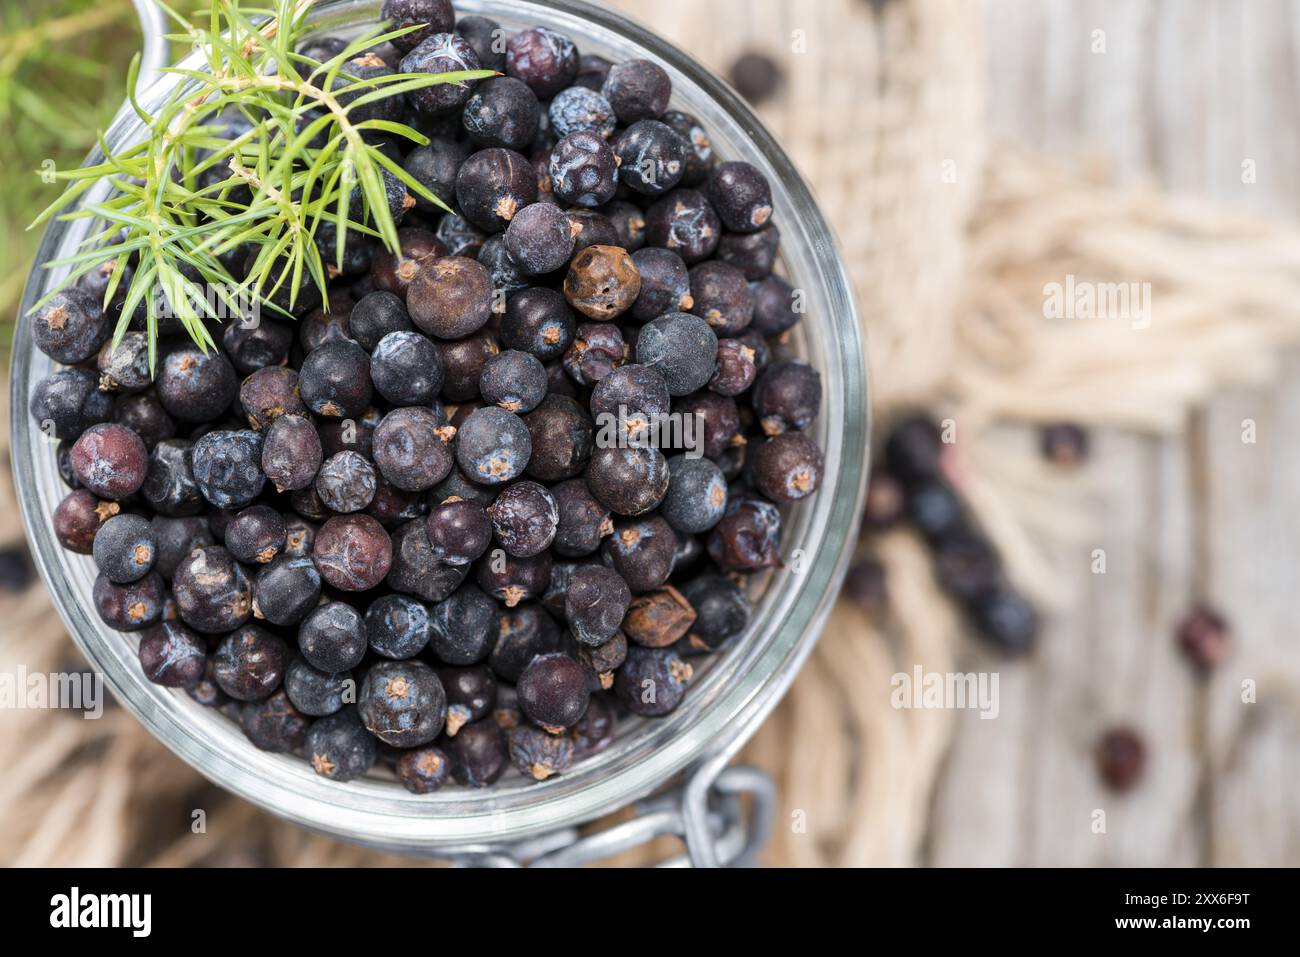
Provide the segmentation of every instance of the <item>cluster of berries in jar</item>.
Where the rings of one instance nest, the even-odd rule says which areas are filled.
[[[780,243],[768,180],[741,156],[720,162],[697,118],[673,108],[669,74],[645,59],[611,64],[544,26],[512,34],[482,16],[459,19],[445,0],[387,0],[385,18],[421,29],[348,62],[349,76],[493,69],[495,78],[418,90],[375,109],[428,135],[427,146],[392,140],[393,157],[453,211],[446,212],[390,182],[401,247],[392,252],[357,230],[339,263],[333,235],[316,237],[332,272],[330,289],[301,288],[294,323],[264,312],[257,324],[227,322],[208,352],[166,327],[152,376],[140,316],[115,350],[110,341],[123,304],[102,302],[112,263],[56,297],[32,320],[35,343],[63,366],[37,386],[30,411],[57,442],[60,470],[71,490],[52,516],[59,542],[96,562],[95,608],[109,627],[136,634],[145,677],[229,714],[258,748],[299,754],[321,774],[345,782],[384,764],[412,791],[493,784],[510,766],[541,780],[608,746],[620,715],[663,716],[678,708],[704,657],[738,641],[753,618],[747,579],[780,564],[781,508],[817,491],[823,456],[805,430],[820,413],[820,375],[784,352],[800,313],[796,291],[773,271]],[[691,449],[638,440],[648,422],[680,416],[698,424]],[[327,59],[343,45],[326,37],[303,51]]]

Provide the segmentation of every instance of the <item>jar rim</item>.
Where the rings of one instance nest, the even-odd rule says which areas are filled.
[[[547,781],[414,796],[393,783],[367,779],[341,784],[319,777],[302,761],[256,750],[234,723],[178,693],[145,681],[130,643],[94,618],[90,601],[93,567],[69,561],[52,534],[48,518],[63,493],[53,455],[31,454],[44,439],[27,414],[31,389],[52,364],[33,348],[29,323],[19,321],[14,341],[11,377],[12,461],[20,508],[37,565],[68,631],[122,703],[163,743],[211,781],[275,814],[317,831],[374,847],[404,851],[443,849],[519,840],[588,821],[647,795],[693,764],[721,753],[734,754],[778,702],[816,641],[850,558],[867,475],[869,412],[864,352],[850,283],[832,233],[809,188],[781,147],[735,92],[688,54],[621,14],[582,0],[457,0],[457,13],[487,15],[508,24],[545,24],[570,35],[584,51],[653,57],[674,79],[673,107],[699,114],[716,144],[743,143],[771,181],[782,242],[782,260],[810,303],[809,319],[799,325],[803,348],[824,376],[828,401],[815,428],[826,457],[824,485],[818,494],[795,507],[794,535],[783,543],[787,563],[768,584],[743,642],[720,655],[677,711],[663,719],[630,721],[610,749]],[[379,0],[321,0],[309,15],[324,30],[338,22],[354,26],[376,18]],[[78,239],[76,221],[57,220],[46,231],[36,261],[43,264]],[[139,119],[125,106],[105,133],[108,143],[121,142],[140,131]],[[40,298],[55,273],[37,267],[27,281],[20,317]],[[140,95],[146,110],[184,78],[168,73]],[[190,54],[183,65],[200,64],[200,54]]]

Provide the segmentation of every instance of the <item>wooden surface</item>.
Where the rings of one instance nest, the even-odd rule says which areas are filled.
[[[1066,607],[1051,616],[1037,661],[1017,668],[977,654],[964,667],[1001,672],[1001,718],[991,722],[960,711],[951,751],[939,780],[922,861],[940,865],[1300,865],[1300,638],[1296,629],[1297,574],[1300,570],[1300,361],[1291,360],[1278,387],[1224,394],[1173,439],[1117,434],[1095,435],[1095,456],[1084,471],[1063,485],[1061,505],[1084,517],[1086,530],[1051,556],[1071,586]],[[989,0],[990,115],[1000,135],[1068,159],[1108,162],[1117,183],[1142,179],[1274,217],[1300,217],[1300,5],[1279,0],[1053,0],[1041,3]],[[1177,652],[1172,637],[1177,621],[1197,597],[1218,605],[1234,626],[1236,653],[1209,681],[1199,679]],[[1100,787],[1089,758],[1098,735],[1111,724],[1130,724],[1146,737],[1150,757],[1144,781],[1128,795],[1113,796]],[[1107,574],[1091,573],[1094,548],[1106,549]],[[1257,684],[1258,702],[1242,703],[1242,681]],[[1257,442],[1242,441],[1243,420],[1254,420]],[[1031,439],[1010,431],[997,439],[1015,447]],[[1093,814],[1105,811],[1106,833],[1093,833]],[[1256,182],[1242,182],[1243,163],[1253,162]],[[1104,31],[1105,53],[1092,52],[1099,30]]]

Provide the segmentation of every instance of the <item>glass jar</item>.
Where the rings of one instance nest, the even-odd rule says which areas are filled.
[[[782,244],[779,270],[806,296],[807,316],[794,331],[790,349],[821,370],[825,390],[822,414],[810,431],[825,451],[825,480],[820,493],[784,512],[783,560],[757,602],[752,625],[744,638],[702,669],[679,709],[663,719],[625,719],[612,746],[564,774],[538,784],[510,774],[491,789],[475,791],[455,787],[427,796],[412,795],[392,780],[370,779],[341,784],[318,776],[301,758],[258,751],[232,721],[179,693],[146,682],[136,656],[136,637],[110,630],[95,615],[91,594],[96,571],[90,558],[63,551],[51,531],[51,514],[66,492],[58,474],[55,445],[29,417],[29,399],[36,384],[52,370],[52,361],[33,347],[27,320],[19,321],[13,349],[11,396],[13,466],[22,514],[36,561],[69,632],[121,702],[162,742],[207,778],[270,812],[314,830],[378,848],[425,853],[527,840],[604,815],[648,795],[690,767],[726,763],[778,702],[811,649],[834,599],[854,542],[866,474],[868,415],[864,356],[850,285],[830,230],[805,182],[775,141],[732,90],[682,51],[616,13],[578,0],[456,0],[457,13],[490,15],[511,32],[542,23],[570,36],[583,52],[598,53],[614,61],[645,57],[663,65],[673,80],[672,106],[698,115],[722,158],[744,158],[764,171],[770,181]],[[336,34],[377,21],[379,0],[321,0],[310,15],[323,31]],[[87,221],[54,221],[38,250],[38,264],[69,254],[88,231]],[[128,143],[141,132],[137,117],[124,108],[106,133],[111,146]],[[37,267],[26,285],[22,315],[43,295],[59,274]],[[157,104],[179,79],[168,73],[139,93],[145,109]],[[191,54],[182,65],[201,70],[201,57]]]

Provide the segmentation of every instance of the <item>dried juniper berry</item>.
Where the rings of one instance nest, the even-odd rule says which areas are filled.
[[[975,604],[971,610],[972,618],[980,635],[1005,652],[1011,654],[1022,654],[1031,651],[1037,638],[1038,620],[1035,610],[1024,597],[1005,587]]]
[[[960,531],[965,526],[965,510],[956,492],[944,482],[938,479],[919,483],[909,491],[906,503],[907,515],[923,536],[932,543]]]
[[[705,182],[714,165],[715,161],[711,139],[701,123],[694,115],[679,110],[671,110],[664,113],[659,119],[677,133],[686,146],[684,170],[680,185],[691,187],[697,186]]]
[[[239,403],[250,426],[257,431],[265,431],[275,419],[283,415],[307,415],[307,410],[299,395],[297,372],[286,367],[274,366],[259,370],[250,375],[242,384],[239,391]]]
[[[635,715],[652,717],[666,715],[677,708],[685,696],[687,685],[693,676],[693,668],[671,648],[646,648],[631,645],[626,661],[616,674],[614,690],[622,704]]]
[[[666,459],[658,449],[647,447],[613,447],[597,448],[592,454],[586,475],[587,482],[593,494],[600,503],[617,514],[627,516],[641,515],[658,507],[666,495],[669,483],[669,472]]]
[[[688,313],[673,312],[661,316],[642,327],[636,343],[636,361],[657,371],[662,375],[673,397],[685,396],[702,388],[709,382],[715,372],[718,349],[717,335],[706,320]]]
[[[281,627],[297,625],[319,604],[322,588],[322,579],[311,557],[285,555],[276,559],[257,572],[252,589],[253,599],[252,609],[255,616]]]
[[[179,563],[172,578],[172,590],[181,619],[194,630],[207,634],[217,634],[230,631],[244,624],[251,615],[252,596],[250,582],[244,570],[224,547],[213,545],[197,549]]]
[[[568,217],[558,207],[545,203],[535,203],[520,211],[511,221],[504,234],[505,245],[513,262],[526,274],[537,275],[553,272],[569,262],[574,242]]]
[[[1104,783],[1113,791],[1120,792],[1131,790],[1141,779],[1146,763],[1146,746],[1136,731],[1128,727],[1119,727],[1108,730],[1099,740],[1094,751],[1098,771]]]
[[[574,238],[573,255],[575,256],[593,246],[621,246],[621,239],[612,222],[604,214],[591,209],[573,207],[566,212],[570,231]]]
[[[561,646],[561,632],[553,619],[536,604],[525,604],[501,612],[497,615],[495,639],[488,663],[494,673],[504,681],[516,682],[528,664],[537,656],[558,651]]]
[[[221,336],[222,348],[238,373],[247,376],[263,368],[283,365],[288,359],[293,340],[293,330],[290,325],[263,317],[255,324],[238,321],[230,322]]]
[[[514,684],[499,684],[497,691],[497,701],[491,717],[497,725],[504,730],[508,730],[519,725],[524,719],[518,704],[518,696]]]
[[[726,233],[717,244],[717,258],[740,269],[749,281],[757,282],[770,275],[775,264],[780,242],[779,229],[770,223],[758,231],[749,233]]]
[[[790,430],[804,429],[820,415],[822,390],[820,373],[806,362],[799,360],[787,360],[774,363],[767,367],[758,378],[753,388],[751,403],[764,432],[771,436]]]
[[[514,414],[496,406],[489,406],[477,410],[468,417],[456,436],[456,461],[463,472],[473,480],[481,484],[495,485],[507,483],[522,474],[532,454],[532,445],[528,429],[522,420]]]
[[[429,647],[441,662],[448,665],[465,666],[478,663],[488,656],[494,643],[498,609],[492,599],[472,584],[466,584],[444,600],[437,603],[430,610],[431,637]]]
[[[506,32],[497,21],[481,16],[467,16],[459,19],[456,23],[453,32],[465,38],[475,50],[484,69],[489,69],[500,73],[504,72],[506,63]]]
[[[824,460],[821,450],[812,439],[800,432],[785,432],[758,445],[753,453],[752,474],[758,490],[776,502],[794,502],[812,495],[820,486],[823,474]]]
[[[326,584],[343,591],[364,591],[376,587],[388,573],[392,563],[392,543],[388,534],[375,518],[364,513],[332,516],[322,525],[314,541],[312,555]]]
[[[566,557],[582,557],[594,553],[599,547],[602,538],[614,531],[611,513],[595,499],[583,479],[575,478],[562,482],[551,489],[558,510],[559,520],[553,547],[557,554]]]
[[[298,643],[303,657],[314,667],[327,673],[338,673],[350,670],[361,663],[367,648],[367,636],[363,618],[357,610],[345,602],[328,602],[313,609],[302,621],[298,630]]]
[[[349,706],[336,713],[320,718],[311,725],[306,737],[305,748],[315,773],[336,781],[345,782],[364,776],[374,764],[378,755],[378,742],[363,726],[355,706]]]
[[[158,443],[150,453],[145,480],[140,489],[142,496],[159,514],[176,517],[197,515],[207,506],[192,470],[192,443],[178,439],[169,439]]]
[[[659,515],[644,519],[617,524],[614,533],[605,539],[601,549],[603,561],[621,575],[634,594],[657,589],[666,583],[672,570],[677,548],[677,535]]]
[[[996,549],[981,535],[968,530],[944,537],[934,545],[935,575],[942,588],[956,599],[967,604],[979,602],[989,597],[997,590],[1001,576],[1001,564]]]
[[[445,136],[432,136],[428,144],[413,149],[407,156],[404,163],[404,170],[445,204],[455,203],[455,180],[460,167],[470,154],[470,146]],[[415,198],[417,212],[429,215],[441,213],[442,209],[418,194]]]
[[[537,656],[525,667],[516,684],[520,706],[525,716],[554,734],[574,725],[586,710],[590,694],[584,669],[576,660],[561,652]]]
[[[436,399],[443,386],[444,376],[440,351],[430,340],[414,331],[398,331],[387,334],[375,347],[371,355],[371,377],[376,390],[390,403],[400,406],[429,405]]]
[[[261,467],[263,440],[259,433],[250,430],[210,432],[198,439],[191,452],[191,461],[194,478],[205,499],[220,509],[240,508],[253,502],[260,494],[265,484],[266,477]]]
[[[493,288],[486,269],[474,259],[462,256],[447,256],[432,261],[417,275],[408,292],[407,303],[412,320],[425,334],[443,339],[461,339],[476,332],[486,324],[491,316]]]
[[[369,606],[364,618],[366,634],[370,649],[383,657],[396,660],[413,658],[427,646],[432,632],[428,609],[420,602],[406,595],[390,594],[378,599]]]
[[[677,186],[684,173],[687,148],[680,136],[671,128],[657,120],[644,119],[631,124],[614,138],[613,149],[618,165],[620,181],[635,192],[650,196],[660,196]]]
[[[330,418],[353,418],[361,416],[369,407],[373,394],[370,373],[370,358],[358,343],[344,340],[326,343],[308,354],[304,359],[299,374],[299,388],[302,399],[312,412]]]
[[[205,641],[198,635],[178,622],[164,622],[151,628],[142,635],[138,648],[138,655],[143,674],[150,682],[166,687],[193,688],[203,677],[207,668],[207,649]]]
[[[709,534],[707,546],[710,557],[724,572],[752,572],[780,564],[780,514],[773,504],[754,498],[738,498],[730,502],[722,519]]]
[[[210,350],[206,354],[195,345],[187,345],[174,349],[161,358],[157,375],[156,388],[158,396],[168,414],[181,422],[201,423],[217,420],[236,398],[239,383],[234,368],[224,354],[216,350]]]
[[[619,367],[600,380],[592,391],[590,408],[602,435],[601,445],[616,445],[616,437],[626,436],[628,441],[648,444],[651,426],[656,418],[670,413],[671,401],[667,384],[660,373],[650,367],[634,363]]]
[[[480,378],[480,391],[484,400],[497,405],[510,412],[524,413],[534,410],[546,395],[547,380],[545,370],[540,360],[528,353],[514,350],[507,350],[487,360]]]
[[[593,386],[626,360],[627,347],[620,331],[615,324],[607,322],[581,323],[577,329],[572,343],[563,358],[563,366],[573,381],[582,386]]]
[[[579,130],[563,137],[551,152],[548,171],[554,196],[563,204],[595,208],[613,199],[619,184],[619,164],[614,152],[600,133],[587,130]]]
[[[431,745],[407,750],[401,753],[394,768],[397,778],[408,791],[415,794],[428,794],[439,790],[450,778],[451,762],[446,753],[437,747]]]
[[[124,426],[114,423],[101,423],[86,429],[77,439],[70,452],[70,462],[80,484],[101,498],[110,499],[121,499],[133,494],[141,488],[147,474],[149,457],[144,445],[136,434]]]
[[[485,362],[500,351],[499,345],[491,335],[483,333],[457,341],[439,343],[445,371],[443,397],[450,402],[463,403],[478,398],[479,379]]]
[[[754,348],[739,339],[724,339],[719,342],[716,370],[708,385],[710,390],[725,396],[734,396],[742,394],[751,387],[757,376],[758,371]]]
[[[308,717],[297,709],[282,689],[262,700],[245,702],[240,709],[240,726],[248,740],[261,750],[276,753],[294,752],[304,744],[311,723]]]
[[[322,447],[319,433],[306,416],[286,415],[274,420],[266,432],[262,447],[261,464],[264,473],[278,491],[300,490],[311,486],[322,461]]]
[[[460,167],[456,181],[456,200],[462,215],[477,227],[490,233],[503,231],[517,213],[537,200],[538,187],[535,169],[526,157],[515,151],[501,148],[488,148],[472,154]]]
[[[505,736],[495,721],[486,719],[465,726],[453,737],[446,739],[443,747],[451,763],[452,776],[459,784],[473,788],[482,788],[490,786],[500,778],[508,764]]]
[[[506,486],[496,498],[488,510],[496,540],[510,556],[525,558],[535,556],[549,547],[555,536],[559,519],[557,505],[550,492],[539,483],[524,480]]]
[[[54,361],[70,365],[76,365],[94,356],[112,333],[112,326],[101,305],[101,301],[85,289],[73,287],[56,293],[31,320],[30,327],[34,344]]]
[[[740,333],[753,322],[754,296],[740,270],[725,263],[714,260],[694,266],[690,271],[690,283],[693,300],[692,313],[705,319],[718,336],[732,336]]]
[[[641,120],[658,119],[665,111],[671,96],[672,86],[667,73],[658,65],[648,60],[636,59],[614,64],[607,73],[602,92],[612,107],[619,121],[629,125]]]
[[[589,670],[595,679],[592,690],[608,690],[613,686],[614,673],[626,660],[628,645],[627,637],[620,630],[609,640],[597,646],[577,645],[577,658],[581,664]]]
[[[741,54],[733,63],[729,72],[729,77],[736,90],[752,104],[759,105],[772,97],[782,85],[784,78],[780,65],[765,53],[757,51],[748,51]]]
[[[106,521],[120,512],[120,506],[117,502],[101,500],[87,489],[76,489],[69,493],[55,508],[52,519],[53,530],[62,547],[77,554],[92,554],[93,541],[98,531]]]
[[[577,132],[594,132],[603,139],[608,139],[618,125],[611,104],[600,92],[581,86],[572,86],[555,94],[549,106],[549,118],[555,134],[562,138]]]
[[[476,579],[480,587],[490,595],[512,608],[523,601],[540,596],[549,585],[552,560],[549,552],[544,551],[535,556],[524,558],[512,556],[502,550],[493,549],[477,563]]]
[[[625,636],[639,646],[659,648],[673,645],[686,634],[696,619],[696,612],[684,595],[670,585],[663,588],[637,596],[630,604],[623,626]]]
[[[476,53],[467,41],[453,33],[439,32],[430,35],[409,52],[400,64],[400,73],[440,74],[480,70],[480,63]],[[411,106],[420,114],[431,116],[462,109],[470,97],[475,81],[460,80],[408,91],[406,97]]]
[[[329,342],[351,341],[347,323],[353,303],[350,297],[335,293],[329,296],[330,306],[328,310],[322,306],[307,313],[298,323],[298,343],[303,352],[311,352]]]
[[[752,328],[765,337],[778,337],[795,326],[802,318],[799,295],[789,282],[778,276],[770,275],[751,287],[754,305]]]
[[[525,150],[536,136],[541,115],[541,108],[536,94],[522,81],[510,76],[498,76],[480,82],[466,103],[463,112],[462,123],[471,140],[480,147],[496,147],[519,151]]]
[[[575,746],[571,737],[565,734],[554,734],[530,725],[524,724],[507,731],[507,741],[511,760],[519,771],[539,782],[567,770],[573,765]]]
[[[413,282],[431,263],[448,254],[448,247],[438,235],[426,229],[406,226],[398,231],[398,249],[393,251],[383,247],[374,254],[369,269],[369,277],[376,291],[389,293],[405,299]],[[340,322],[340,332],[347,332],[335,338],[352,338],[368,348],[352,327],[351,311],[349,312],[345,330]],[[309,352],[322,342],[303,342]],[[366,324],[363,319],[360,332],[366,333]],[[331,314],[341,316],[344,312],[340,309]],[[407,317],[406,329],[410,329],[409,316]],[[350,310],[355,313],[355,305]]]
[[[445,732],[448,736],[454,736],[464,725],[484,719],[492,712],[497,696],[497,680],[488,666],[479,665],[471,667],[439,669],[438,674],[447,696],[448,710]]]
[[[515,35],[508,43],[506,53],[506,73],[523,81],[541,98],[550,98],[572,83],[578,72],[578,55],[575,45],[568,37],[547,28],[538,26]]]
[[[285,555],[292,557],[309,557],[317,529],[315,525],[299,516],[286,514],[286,546]]]
[[[578,641],[589,646],[601,645],[613,637],[618,631],[632,599],[628,585],[617,572],[603,565],[581,566],[570,578],[565,604],[565,616],[571,632]]]
[[[1045,460],[1059,466],[1066,467],[1076,466],[1086,459],[1088,451],[1088,434],[1083,428],[1076,424],[1068,422],[1059,422],[1045,425],[1040,432],[1040,449]]]
[[[708,182],[707,193],[723,224],[731,231],[743,233],[756,231],[766,225],[772,215],[772,199],[770,187],[765,176],[752,164],[742,161],[731,161],[720,164],[711,172]]]
[[[348,321],[349,333],[363,348],[373,351],[383,338],[392,332],[409,332],[414,329],[402,298],[397,294],[382,290],[376,290],[361,298],[353,308]]]
[[[753,611],[751,603],[737,584],[729,577],[718,575],[703,575],[686,582],[681,587],[682,594],[695,610],[696,616],[684,643],[691,651],[705,653],[717,650],[748,627]]]
[[[616,724],[614,711],[605,694],[593,694],[587,711],[570,732],[574,742],[574,753],[576,761],[603,751],[613,741]]]
[[[454,430],[442,424],[437,413],[419,406],[394,410],[385,416],[374,436],[373,452],[375,463],[385,479],[399,489],[411,492],[425,491],[444,479],[452,468],[452,453],[448,441]]]
[[[142,516],[129,514],[118,514],[108,519],[96,533],[93,544],[93,558],[101,574],[116,584],[126,584],[140,579],[153,570],[157,554],[157,540],[149,521]]]
[[[366,512],[376,518],[385,529],[392,530],[413,519],[422,517],[427,513],[428,503],[425,494],[420,491],[407,491],[399,489],[381,475],[377,473],[375,494],[371,502],[366,508]]]
[[[726,481],[720,468],[708,458],[692,458],[684,454],[675,456],[668,460],[670,476],[669,486],[661,510],[663,518],[678,531],[689,534],[700,534],[710,530],[722,519],[728,500]]]
[[[1223,616],[1208,606],[1198,605],[1178,624],[1177,641],[1183,652],[1200,671],[1208,673],[1219,665],[1228,657],[1232,645],[1230,629]]]
[[[483,555],[491,541],[492,525],[486,510],[481,503],[461,498],[452,497],[431,508],[426,521],[430,550],[438,561],[459,565],[468,565]]]
[[[32,417],[39,425],[43,434],[48,438],[73,441],[90,427],[108,420],[113,416],[114,405],[112,396],[98,387],[97,377],[87,369],[74,368],[56,372],[41,380],[34,391],[29,407]]]
[[[226,527],[223,540],[226,548],[238,561],[248,564],[267,564],[285,552],[287,530],[284,518],[279,512],[267,505],[255,505],[241,511],[234,516]]]
[[[112,420],[129,428],[139,436],[147,448],[151,450],[161,441],[175,437],[177,429],[176,422],[166,413],[154,392],[148,391],[118,398],[114,406]]]
[[[454,592],[468,574],[467,566],[440,561],[434,557],[430,544],[425,523],[422,519],[415,519],[401,526],[392,533],[392,566],[387,579],[387,585],[396,591],[416,596],[427,602],[442,601]]]
[[[441,682],[432,668],[421,661],[383,661],[372,666],[360,683],[357,707],[366,729],[382,742],[400,748],[416,747],[431,742],[442,732],[447,716],[447,700]]]
[[[142,630],[161,621],[166,597],[166,585],[158,572],[151,572],[138,581],[122,585],[114,584],[102,575],[97,577],[92,590],[92,598],[101,620],[111,628],[126,632]]]
[[[291,657],[289,649],[283,640],[265,629],[250,625],[233,632],[223,639],[214,653],[214,676],[218,684],[227,695],[239,701],[257,701],[265,699],[281,686],[286,668]]]
[[[356,452],[346,451],[332,456],[323,463],[315,479],[315,488],[323,503],[332,511],[338,513],[349,513],[362,511],[372,502],[377,486],[377,481],[374,468],[369,461]]]
[[[564,282],[564,295],[574,309],[591,319],[602,321],[612,320],[626,312],[636,300],[641,291],[641,278],[631,255],[623,247],[595,245],[588,247],[573,258]]]
[[[142,391],[150,385],[152,379],[151,374],[148,335],[142,332],[129,331],[124,334],[120,343],[114,349],[111,340],[102,345],[97,355],[96,366],[100,376],[100,387],[106,391],[118,393],[132,393]]]
[[[710,257],[718,247],[722,232],[721,223],[713,207],[703,194],[693,189],[682,188],[669,193],[651,205],[645,213],[645,236],[647,246],[664,248],[676,253],[689,265],[696,264]]]
[[[436,236],[445,251],[442,255],[475,257],[487,239],[487,233],[459,213],[453,212],[442,216],[435,231]]]
[[[629,313],[631,319],[640,323],[648,322],[666,313],[688,311],[694,304],[688,270],[680,256],[670,250],[658,247],[651,247],[636,251],[632,257],[641,279],[641,290]]]
[[[609,219],[619,236],[619,240],[616,244],[631,252],[636,251],[646,245],[646,222],[645,215],[639,206],[629,201],[617,199],[601,208],[601,212]]]
[[[555,290],[544,287],[533,287],[518,292],[508,298],[500,329],[501,342],[506,348],[530,353],[544,363],[562,356],[573,340],[576,324],[573,313],[562,294]]]
[[[206,520],[199,517],[170,517],[156,514],[150,521],[157,543],[157,556],[155,560],[155,569],[170,582],[181,560],[195,550],[215,543]]]

